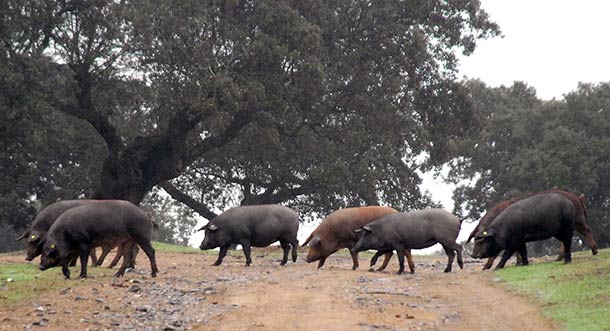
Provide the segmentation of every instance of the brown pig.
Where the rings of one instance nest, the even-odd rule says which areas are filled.
[[[359,267],[357,252],[351,252],[351,248],[354,246],[358,239],[355,230],[373,221],[386,215],[399,212],[391,207],[379,206],[369,206],[367,207],[357,207],[341,209],[334,212],[327,216],[305,241],[302,246],[309,244],[309,250],[306,260],[309,263],[318,261],[318,269],[323,266],[327,257],[340,249],[345,248],[349,250],[353,260],[353,270]],[[384,268],[392,254],[390,251],[385,257],[383,266]],[[410,258],[410,250],[406,255]],[[412,261],[409,261],[409,265],[412,266]]]

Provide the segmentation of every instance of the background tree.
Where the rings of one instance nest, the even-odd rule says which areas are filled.
[[[577,90],[566,95],[565,100],[544,102],[537,99],[534,90],[522,83],[516,83],[510,87],[490,88],[478,81],[469,81],[468,85],[474,102],[485,125],[478,136],[464,144],[464,157],[453,161],[453,178],[469,178],[473,183],[459,186],[454,195],[457,212],[465,210],[468,218],[478,220],[485,209],[501,201],[517,195],[557,188],[585,195],[589,216],[587,222],[591,226],[598,245],[605,247],[609,245],[610,197],[608,174],[610,170],[610,115],[609,84],[580,84]],[[557,248],[556,243],[535,246],[535,253],[546,253]]]
[[[21,191],[7,188],[17,199],[40,198],[32,182],[45,178],[55,179],[46,191],[56,192],[56,197],[120,198],[140,203],[157,183],[182,201],[199,202],[191,205],[208,218],[234,204],[283,202],[308,211],[328,211],[339,206],[384,202],[401,209],[428,204],[429,199],[419,193],[418,163],[412,160],[423,153],[430,155],[429,165],[440,164],[452,155],[455,140],[474,125],[466,93],[455,81],[455,51],[472,52],[476,39],[497,35],[498,29],[481,9],[479,2],[401,1],[374,3],[367,1],[177,1],[40,1],[10,0],[2,3],[2,18],[3,96],[12,96],[1,102],[9,112],[2,126],[9,127],[23,119],[32,132],[2,141],[13,149],[4,156],[3,165],[13,169],[13,179],[29,172],[30,181],[18,179]],[[48,145],[39,150],[26,149],[25,140],[36,138]]]

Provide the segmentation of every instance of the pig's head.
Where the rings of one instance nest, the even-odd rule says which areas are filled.
[[[205,236],[199,248],[202,250],[206,250],[215,248],[223,246],[231,242],[231,236],[227,232],[220,229],[218,225],[211,222],[208,223],[199,230],[205,230]]]
[[[331,240],[323,238],[319,235],[315,235],[309,240],[308,244],[309,248],[308,254],[306,258],[306,262],[310,263],[327,257],[332,254],[338,250],[338,244],[336,240]]]
[[[495,256],[501,252],[502,248],[498,246],[495,238],[496,234],[493,229],[483,229],[478,232],[475,236],[475,240],[472,254],[470,255],[474,258],[486,258],[490,257]]]
[[[26,259],[28,261],[32,261],[36,257],[42,253],[43,245],[43,236],[39,233],[27,230],[19,236],[16,240],[27,240]]]
[[[380,249],[384,247],[386,240],[380,236],[380,231],[375,231],[375,228],[367,225],[360,228],[355,230],[355,231],[358,236],[358,240],[354,246],[351,250],[353,252],[358,252],[371,249]]]
[[[41,262],[39,268],[41,270],[45,270],[52,267],[59,265],[61,261],[60,248],[56,242],[52,240],[46,240],[43,245],[41,257]]]

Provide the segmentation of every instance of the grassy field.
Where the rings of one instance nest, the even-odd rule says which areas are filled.
[[[589,251],[574,254],[572,263],[564,266],[563,262],[550,262],[531,265],[527,267],[508,267],[495,273],[508,288],[521,294],[533,298],[543,306],[543,312],[547,317],[559,321],[566,331],[576,330],[580,331],[593,330],[610,330],[610,270],[610,249],[599,250],[598,255],[592,256]]]
[[[37,263],[4,263],[0,265],[0,305],[5,304],[9,304],[31,298],[45,292],[60,290],[64,288],[77,286],[86,281],[77,281],[66,283],[60,267],[50,269],[43,272],[38,269]],[[208,251],[202,251],[196,248],[180,246],[154,242],[153,245],[157,252],[177,253],[186,254],[217,254],[217,252],[212,250]],[[111,279],[117,268],[113,269],[88,267],[87,271],[89,277],[96,279]],[[71,277],[77,279],[80,271],[80,263],[76,266],[70,268],[71,273]],[[24,252],[3,253],[2,255],[21,255],[26,256]],[[109,258],[114,257],[114,252],[110,254]],[[34,260],[39,262],[39,257]]]
[[[37,264],[14,263],[0,264],[0,305],[9,304],[23,300],[28,299],[46,292],[60,290],[69,287],[77,286],[85,280],[66,283],[60,268],[53,268],[43,272],[39,270]],[[110,279],[115,271],[104,268],[90,268],[88,270],[88,276],[97,279]],[[71,273],[71,277],[77,279],[80,271],[80,266],[70,268]]]

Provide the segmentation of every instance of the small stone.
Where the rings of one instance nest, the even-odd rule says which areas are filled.
[[[130,293],[137,293],[141,292],[141,288],[137,285],[134,285],[132,286],[128,289],[129,294]]]
[[[76,296],[74,300],[77,301],[81,301],[88,300],[84,297],[80,296]]]
[[[106,301],[102,298],[96,298],[95,301],[99,303],[103,303]]]
[[[45,312],[46,310],[47,309],[41,306],[38,307],[34,310],[37,312]]]
[[[69,315],[73,313],[71,310],[64,310],[64,314],[68,314]]]
[[[153,308],[150,306],[138,306],[137,308],[136,306],[136,311],[143,312],[147,312],[151,310]]]

